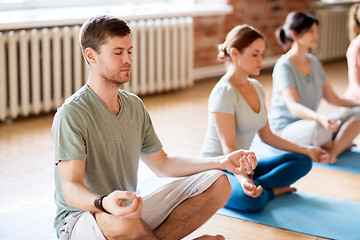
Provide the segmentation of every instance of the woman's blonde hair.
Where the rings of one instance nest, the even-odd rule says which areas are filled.
[[[357,37],[360,33],[360,3],[357,3],[353,4],[349,11],[349,35],[350,41]]]

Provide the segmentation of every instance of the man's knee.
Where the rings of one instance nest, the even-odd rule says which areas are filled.
[[[210,187],[213,188],[211,192],[213,196],[212,196],[214,200],[215,200],[219,203],[220,207],[223,207],[227,202],[230,196],[231,192],[231,185],[226,175],[225,174],[221,176],[213,183],[214,184]]]
[[[106,239],[145,239],[148,234],[149,236],[150,231],[144,222],[140,219],[126,219],[112,215],[110,215],[103,213],[98,213],[94,216],[99,227]]]

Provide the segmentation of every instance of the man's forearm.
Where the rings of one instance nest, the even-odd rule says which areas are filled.
[[[162,177],[179,177],[188,176],[200,172],[213,169],[224,169],[220,161],[226,158],[224,156],[218,157],[201,157],[195,158],[189,157],[171,156],[169,155],[163,159],[161,164],[159,164],[159,168],[153,171],[159,176]]]
[[[70,206],[84,211],[97,212],[101,211],[95,207],[94,202],[95,198],[99,196],[99,195],[93,192],[84,185],[84,184],[72,182],[68,182],[70,183],[65,183],[62,188],[65,200]]]

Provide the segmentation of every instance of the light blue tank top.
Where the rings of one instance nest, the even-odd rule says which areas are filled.
[[[307,54],[310,61],[311,69],[310,74],[306,76],[299,72],[294,66],[287,55],[282,55],[275,65],[273,72],[273,87],[271,105],[268,116],[271,129],[276,132],[281,130],[288,125],[301,119],[290,113],[290,112],[286,105],[282,95],[282,91],[284,88],[293,86],[295,87],[301,104],[315,111],[317,110],[323,95],[323,85],[326,81],[326,75],[320,62],[313,54]]]

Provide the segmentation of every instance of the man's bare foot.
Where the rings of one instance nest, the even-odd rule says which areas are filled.
[[[285,187],[274,188],[272,189],[274,193],[275,196],[278,196],[283,195],[289,193],[291,193],[297,191],[297,189],[289,186],[285,186]]]
[[[197,238],[193,239],[196,240],[226,240],[224,239],[226,238],[221,235],[212,236],[210,235],[204,235],[202,236],[201,236]]]

